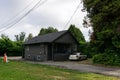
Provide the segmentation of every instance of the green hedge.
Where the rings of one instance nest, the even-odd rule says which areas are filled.
[[[22,56],[22,52],[19,52],[16,51],[12,52],[6,52],[7,56]],[[0,53],[0,56],[4,56],[4,53]]]
[[[15,51],[13,52],[9,52],[8,51],[7,56],[22,56],[22,52]]]
[[[93,63],[97,64],[95,63],[99,64],[110,65],[116,66],[114,65],[120,66],[120,56],[117,55],[112,53],[113,54],[108,54],[102,53],[104,54],[98,54],[94,55],[92,59]]]
[[[81,43],[78,47],[78,52],[82,52],[80,53],[87,55],[88,58],[92,58],[92,54],[90,53],[93,53],[91,49],[90,43],[88,42],[84,43]]]

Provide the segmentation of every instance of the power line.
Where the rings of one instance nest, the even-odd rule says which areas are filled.
[[[11,21],[18,17],[18,16],[21,15],[22,12],[25,11],[30,5],[33,4],[34,0],[30,3],[24,8],[22,10],[15,14],[14,16],[7,21],[4,24],[1,24],[1,27],[0,28],[3,28],[10,25],[9,24],[11,24]],[[6,23],[7,22],[7,23]],[[7,24],[7,25],[6,25]]]
[[[39,7],[39,6],[43,4],[48,0],[43,1],[45,2],[40,3],[41,1],[42,0],[38,0],[40,1],[36,3],[34,7],[33,7],[21,17],[18,19],[14,21],[16,22],[11,23],[8,27],[0,31],[1,32],[2,32],[12,27],[20,21],[25,17],[31,12],[35,9]]]
[[[65,25],[63,29],[65,29],[68,25],[72,19],[79,8],[81,3],[81,0],[80,2],[76,8],[74,12],[68,21]]]
[[[26,14],[29,14],[41,1],[42,0],[38,0],[40,1],[36,3],[34,7],[29,10],[29,11],[24,14],[22,15],[24,16],[19,16],[21,17],[17,19],[12,22],[10,22],[12,23],[8,25],[8,28],[6,25],[6,28],[0,31],[1,32],[2,32],[10,28],[16,24],[26,16],[28,15]]]

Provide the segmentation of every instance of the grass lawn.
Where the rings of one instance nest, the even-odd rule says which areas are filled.
[[[11,61],[8,63],[3,63],[1,59],[0,61],[0,80],[120,80],[120,79],[113,77],[100,75],[98,74],[89,73],[85,73],[77,71],[65,69],[63,69],[55,67],[45,66],[46,65],[32,64],[23,62],[15,61]]]

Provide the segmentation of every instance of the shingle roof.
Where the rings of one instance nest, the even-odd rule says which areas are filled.
[[[56,32],[43,35],[37,36],[28,41],[27,41],[23,44],[29,44],[42,43],[48,43],[52,42],[57,39],[61,36],[67,32],[69,31],[66,30],[64,31]]]

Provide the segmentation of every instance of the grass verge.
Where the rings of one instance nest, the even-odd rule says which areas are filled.
[[[54,67],[46,66],[45,65],[33,64],[23,62],[15,61],[11,61],[8,63],[3,63],[3,62],[0,58],[0,80],[120,80],[120,79],[119,79],[115,77],[105,76],[97,74],[91,73],[87,73],[71,70]]]

